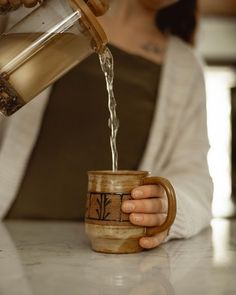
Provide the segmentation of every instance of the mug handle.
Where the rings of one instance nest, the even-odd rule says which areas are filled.
[[[147,177],[142,180],[142,184],[140,185],[161,185],[164,189],[166,193],[168,200],[168,210],[167,217],[165,221],[162,225],[154,227],[146,227],[146,235],[148,236],[152,236],[164,231],[170,228],[174,221],[176,216],[176,195],[173,187],[170,182],[166,179],[161,177]]]

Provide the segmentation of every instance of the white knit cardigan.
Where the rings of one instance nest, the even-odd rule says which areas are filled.
[[[152,175],[156,175],[168,178],[172,183],[177,193],[177,215],[169,235],[168,239],[177,238],[186,238],[196,234],[209,225],[211,217],[212,183],[209,174],[207,162],[207,155],[209,148],[206,120],[206,103],[205,88],[202,64],[197,56],[190,47],[177,38],[171,37],[169,43],[166,58],[163,68],[155,112],[147,145],[139,169],[150,171]],[[30,103],[10,118],[0,117],[0,219],[4,217],[18,192],[30,155],[38,136],[44,112],[51,89],[47,89]]]

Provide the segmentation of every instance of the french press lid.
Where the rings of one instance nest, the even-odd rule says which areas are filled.
[[[109,0],[69,0],[71,7],[75,10],[79,9],[82,13],[81,19],[83,23],[90,32],[94,39],[95,43],[94,50],[99,53],[103,51],[104,47],[107,43],[108,42],[107,37],[103,29],[97,19],[96,16],[100,16],[104,14],[107,10],[109,8],[108,1]]]
[[[90,8],[96,16],[100,16],[102,15],[108,10],[109,6],[109,0],[84,0],[86,3]]]

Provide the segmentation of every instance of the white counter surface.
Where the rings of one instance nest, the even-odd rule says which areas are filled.
[[[14,221],[10,221],[0,224],[0,295],[55,295],[76,295],[80,294],[97,295],[134,295],[157,295],[168,294],[213,295],[224,294],[231,295],[236,294],[236,221],[214,220],[211,227],[197,236],[188,240],[172,241],[156,249],[136,254],[111,255],[93,252],[90,248],[89,242],[84,233],[84,223]]]

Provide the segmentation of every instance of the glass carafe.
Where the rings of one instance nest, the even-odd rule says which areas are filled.
[[[33,99],[37,95],[84,59],[95,51],[99,53],[102,51],[107,41],[105,33],[97,20],[96,15],[102,14],[107,8],[102,0],[47,0],[8,31],[0,36],[0,112],[7,116],[11,115]]]

